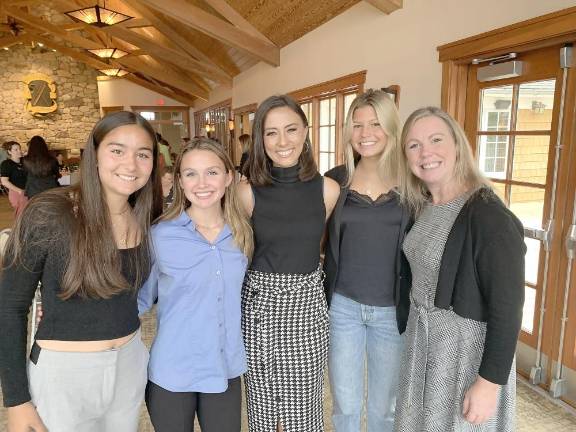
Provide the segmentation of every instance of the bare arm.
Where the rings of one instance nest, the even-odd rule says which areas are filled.
[[[241,203],[248,216],[251,218],[254,207],[254,198],[251,186],[247,181],[243,180],[237,185],[237,192]]]
[[[338,183],[332,179],[324,176],[324,201],[326,209],[326,220],[329,218],[335,206],[340,194],[340,187]]]
[[[10,182],[8,177],[0,177],[0,180],[1,184],[9,190],[20,193],[24,193],[24,190],[16,186]]]

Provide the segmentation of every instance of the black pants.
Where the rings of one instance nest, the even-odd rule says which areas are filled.
[[[149,381],[146,389],[145,398],[150,418],[156,432],[193,432],[195,416],[197,413],[202,432],[240,432],[241,426],[241,390],[240,377],[229,380],[227,391],[223,393],[173,392],[167,390]]]

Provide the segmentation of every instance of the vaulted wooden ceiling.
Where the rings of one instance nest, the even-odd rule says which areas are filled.
[[[198,98],[207,100],[211,90],[221,85],[231,87],[233,77],[261,60],[276,67],[280,65],[280,49],[331,19],[362,0],[116,0],[100,1],[99,5],[134,17],[126,22],[108,27],[96,27],[73,21],[64,12],[96,5],[98,0],[2,0],[0,7],[0,48],[7,48],[20,43],[39,43],[97,69],[118,67],[132,72],[123,78],[188,105]],[[107,62],[91,54],[86,49],[115,47],[127,52],[127,56]],[[386,14],[402,7],[402,0],[364,0]]]

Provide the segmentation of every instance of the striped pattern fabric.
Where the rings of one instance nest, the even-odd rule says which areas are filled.
[[[454,311],[434,308],[435,292],[441,260],[448,235],[457,216],[469,196],[465,195],[445,204],[426,206],[406,238],[403,248],[411,266],[413,277],[410,314],[406,334],[406,349],[401,376],[396,411],[395,431],[400,432],[497,432],[514,431],[515,409],[515,368],[513,364],[507,385],[501,387],[495,416],[482,425],[473,425],[467,422],[462,415],[462,406],[465,393],[476,380],[482,357],[486,330],[486,323],[460,317]]]
[[[323,289],[322,270],[317,270],[307,275],[267,273],[250,270],[246,276],[243,289],[242,308],[242,324],[249,371],[244,375],[246,387],[249,432],[276,432],[278,421],[282,424],[284,432],[323,432],[323,378],[327,357],[329,336],[327,307]]]

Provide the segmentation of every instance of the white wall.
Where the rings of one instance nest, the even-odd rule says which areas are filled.
[[[281,66],[276,68],[260,63],[234,78],[233,93],[233,108],[261,101],[269,95],[288,92],[362,70],[367,69],[366,87],[382,87],[397,83],[401,88],[400,111],[403,118],[415,109],[424,105],[440,105],[441,69],[436,48],[441,45],[561,9],[576,6],[576,0],[404,0],[404,8],[389,15],[384,15],[366,2],[362,2],[296,41],[281,49]],[[208,104],[218,102],[212,96]]]
[[[124,106],[125,109],[129,110],[131,106],[156,106],[159,99],[164,99],[164,106],[183,106],[184,104],[162,95],[144,88],[125,79],[114,79],[112,80],[98,81],[98,87],[100,107],[117,106]]]

